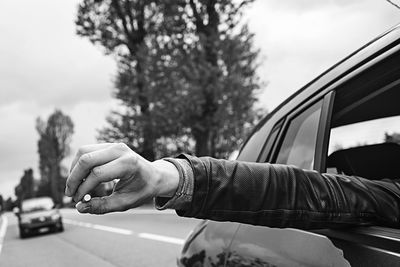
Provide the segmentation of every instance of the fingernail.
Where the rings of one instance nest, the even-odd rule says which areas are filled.
[[[90,206],[89,204],[84,203],[81,201],[79,201],[75,206],[78,211],[78,212],[82,213],[86,213],[89,210]]]

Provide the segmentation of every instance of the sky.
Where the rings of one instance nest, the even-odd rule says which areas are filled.
[[[57,107],[71,117],[75,125],[71,146],[73,155],[80,146],[96,142],[97,130],[105,126],[105,116],[119,104],[111,95],[113,86],[112,82],[116,68],[112,57],[104,55],[100,47],[93,46],[89,41],[76,35],[74,22],[78,0],[63,1],[59,0],[23,0],[17,1],[5,0],[0,2],[0,174],[0,194],[6,197],[13,196],[15,187],[23,174],[24,169],[33,168],[35,178],[39,176],[38,167],[37,142],[39,137],[35,129],[35,121],[38,116],[45,120]],[[258,94],[259,105],[271,110],[293,93],[322,72],[376,36],[400,22],[400,11],[384,0],[257,0],[245,13],[251,31],[255,33],[255,45],[261,49],[261,65],[258,72],[265,85],[262,92]],[[65,160],[65,165],[69,166],[72,156]]]

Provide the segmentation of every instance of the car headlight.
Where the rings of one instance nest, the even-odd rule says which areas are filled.
[[[25,217],[21,217],[21,223],[23,224],[27,224],[31,222],[30,218]]]
[[[53,214],[51,217],[52,220],[57,220],[61,217],[60,214],[56,213],[57,214]]]

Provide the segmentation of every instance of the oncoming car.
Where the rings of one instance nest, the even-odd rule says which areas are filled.
[[[54,202],[51,198],[47,197],[42,197],[38,198],[35,198],[23,200],[21,204],[21,208],[17,214],[18,218],[19,232],[21,238],[24,238],[35,232],[37,232],[43,229],[48,229],[54,231],[60,231],[60,232],[64,230],[61,215],[59,210],[55,208]]]
[[[258,124],[240,151],[237,160],[256,162],[266,162],[292,165],[305,169],[313,170],[323,173],[333,173],[359,176],[369,179],[400,179],[400,24],[375,39],[332,67],[295,93],[269,114]],[[357,227],[341,229],[322,229],[310,231],[303,231],[295,229],[279,229],[228,222],[217,222],[204,220],[191,233],[185,243],[178,261],[178,266],[400,266],[400,229],[379,226]]]

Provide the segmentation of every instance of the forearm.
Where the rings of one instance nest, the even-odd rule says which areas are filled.
[[[366,225],[370,224],[399,225],[400,192],[398,185],[390,181],[371,181],[360,178],[337,176],[326,174],[322,175],[312,171],[307,171],[287,166],[262,163],[250,163],[191,157],[187,156],[186,159],[193,171],[194,189],[192,199],[181,208],[177,207],[177,213],[182,216],[212,219],[213,220],[233,221],[275,227],[295,227],[305,229],[327,227],[336,227],[344,225]]]

